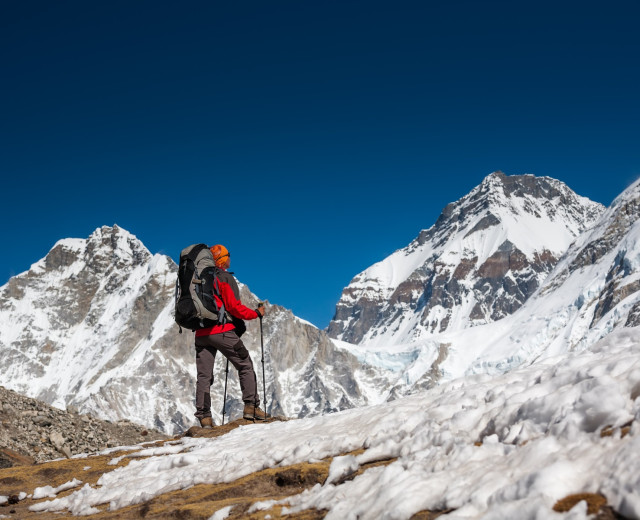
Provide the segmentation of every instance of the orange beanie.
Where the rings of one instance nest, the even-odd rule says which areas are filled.
[[[223,268],[227,268],[229,264],[230,259],[230,255],[227,249],[222,245],[215,245],[210,248],[212,253],[216,266]]]

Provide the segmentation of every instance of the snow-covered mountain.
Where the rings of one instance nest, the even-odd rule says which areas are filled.
[[[559,181],[527,175],[510,177],[495,172],[461,200],[447,206],[434,226],[422,232],[412,244],[357,276],[344,292],[328,334],[281,307],[267,303],[267,318],[263,321],[268,410],[273,414],[302,417],[378,403],[447,381],[474,374],[500,374],[570,350],[587,349],[615,329],[640,325],[640,181],[631,186],[607,209],[579,196]],[[110,420],[127,419],[175,434],[193,424],[195,371],[192,333],[179,334],[172,316],[176,266],[168,256],[151,254],[136,237],[116,226],[99,228],[87,239],[65,239],[57,243],[47,256],[0,288],[0,385],[63,408],[72,405],[82,411]],[[259,322],[251,321],[244,339],[254,361],[262,394]],[[214,418],[220,423],[225,360],[218,359],[212,393]],[[234,370],[229,371],[228,409],[232,418],[240,414],[239,387]],[[254,307],[259,299],[241,284],[242,302]]]
[[[10,279],[0,290],[0,385],[62,408],[72,405],[82,412],[91,413],[110,420],[127,419],[172,433],[183,430],[194,423],[195,362],[192,332],[179,334],[173,318],[173,296],[177,267],[169,257],[150,253],[136,237],[118,226],[98,228],[88,239],[67,239],[59,241],[48,254],[28,271]],[[362,405],[366,402],[352,376],[358,361],[347,352],[336,348],[323,332],[279,306],[267,304],[267,316],[264,320],[265,362],[268,408],[272,413],[290,416],[304,416]],[[217,363],[212,393],[215,419],[221,420],[224,365],[222,357]],[[260,374],[260,334],[257,322],[251,321],[244,339]],[[239,385],[234,370],[230,370],[227,409],[233,415],[241,412]],[[258,298],[241,285],[241,299],[249,306],[257,306]]]
[[[640,326],[640,179],[623,192],[600,216],[591,227],[577,237],[537,289],[511,314],[483,325],[469,326],[464,321],[460,327],[447,327],[444,332],[415,335],[422,338],[412,342],[383,344],[379,341],[363,342],[358,346],[343,344],[347,349],[368,365],[387,369],[395,373],[395,380],[383,399],[414,392],[441,382],[475,374],[498,374],[554,356],[577,350],[586,350],[616,329]],[[384,331],[383,327],[376,325],[376,330]]]
[[[577,236],[594,223],[604,209],[601,205],[577,195],[561,182],[547,177],[521,176],[506,176],[500,172],[495,172],[484,179],[482,183],[459,201],[447,205],[434,225],[421,233],[412,243],[356,276],[343,292],[328,330],[330,337],[351,343],[383,346],[407,343],[450,330],[458,330],[499,320],[519,309],[541,284]]]

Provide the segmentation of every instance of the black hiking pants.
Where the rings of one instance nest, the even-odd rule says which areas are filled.
[[[195,416],[199,419],[211,416],[211,405],[210,388],[213,382],[213,369],[217,350],[221,352],[237,370],[241,387],[243,403],[259,406],[260,400],[257,390],[256,376],[249,353],[241,340],[233,330],[227,332],[205,336],[195,337],[197,378],[196,389],[196,411]]]

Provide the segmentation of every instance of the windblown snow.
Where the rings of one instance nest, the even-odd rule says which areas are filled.
[[[224,436],[212,439],[184,438],[159,448],[138,446],[129,465],[105,474],[95,487],[86,484],[69,495],[32,506],[33,511],[70,511],[76,514],[91,514],[103,503],[113,510],[146,501],[160,494],[198,484],[229,482],[259,470],[333,457],[327,482],[281,500],[255,503],[250,510],[268,513],[275,504],[284,505],[283,513],[313,509],[328,510],[327,519],[408,519],[418,511],[450,511],[439,518],[513,520],[568,518],[575,520],[589,518],[584,501],[565,514],[555,513],[552,508],[558,500],[575,493],[601,493],[611,507],[629,519],[640,517],[640,328],[617,330],[585,352],[566,353],[499,376],[474,375],[444,383],[430,390],[387,403],[299,420],[241,427]],[[367,462],[392,459],[388,465],[372,467],[351,480],[343,480]],[[212,518],[224,518],[232,509],[211,512]]]

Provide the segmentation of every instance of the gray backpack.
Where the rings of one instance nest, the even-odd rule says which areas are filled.
[[[217,306],[215,296],[220,296],[217,276],[218,270],[209,247],[205,244],[196,244],[183,249],[181,253],[175,292],[175,319],[182,333],[182,327],[192,330],[209,327],[226,322],[224,304]]]

